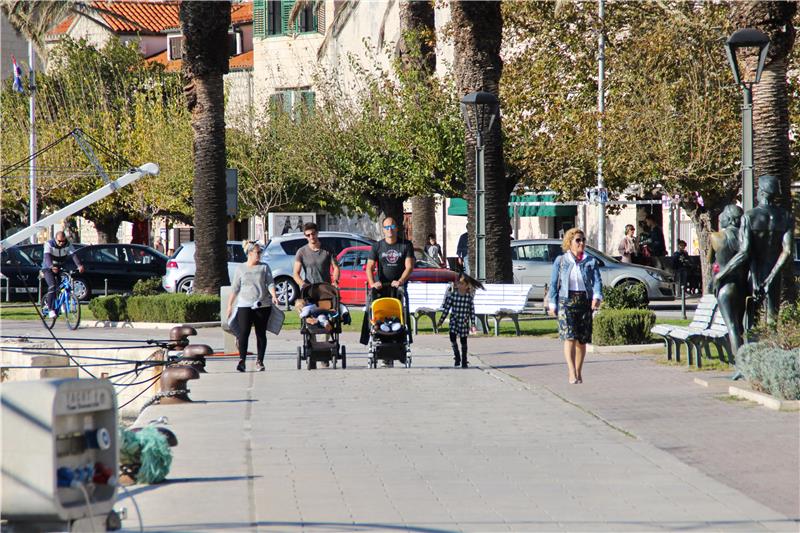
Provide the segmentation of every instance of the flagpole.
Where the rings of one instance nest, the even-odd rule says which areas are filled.
[[[30,204],[29,208],[30,216],[30,225],[34,226],[38,220],[37,211],[37,196],[36,165],[33,156],[36,150],[35,115],[35,54],[32,39],[28,41],[29,68],[29,122],[30,126],[29,145],[29,157],[30,155],[29,170],[30,185],[29,198]],[[34,245],[37,241],[37,235],[32,235],[30,240]]]

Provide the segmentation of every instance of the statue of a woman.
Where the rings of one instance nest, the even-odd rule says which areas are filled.
[[[713,283],[718,303],[718,307],[729,330],[729,335],[732,353],[736,354],[743,341],[745,303],[748,292],[748,270],[745,264],[732,273],[721,284],[717,278],[718,268],[724,267],[735,256],[739,249],[739,231],[743,210],[739,206],[731,204],[726,206],[719,218],[720,231],[710,234],[711,249],[709,253],[709,262],[714,263],[714,276]]]

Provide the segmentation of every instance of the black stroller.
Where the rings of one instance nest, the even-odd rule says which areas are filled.
[[[301,316],[301,324],[300,329],[303,339],[303,345],[297,348],[297,370],[301,369],[302,361],[306,361],[307,368],[311,370],[316,369],[318,362],[324,362],[336,369],[337,361],[341,361],[341,367],[346,369],[346,348],[339,343],[342,319],[340,315],[340,302],[338,289],[329,283],[318,283],[305,286],[302,290],[300,296],[304,305],[299,309]],[[309,306],[314,305],[313,311]]]
[[[376,368],[379,360],[385,362],[387,366],[393,366],[395,360],[411,368],[411,332],[408,322],[408,303],[405,293],[402,289],[395,291],[395,297],[370,298],[367,308],[370,332],[368,347],[369,354],[368,367]]]

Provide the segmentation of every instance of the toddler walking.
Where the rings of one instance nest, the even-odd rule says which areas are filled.
[[[454,355],[454,366],[464,368],[469,366],[468,360],[467,337],[471,330],[475,329],[474,292],[476,288],[484,289],[481,283],[462,272],[454,283],[452,289],[447,291],[443,305],[443,312],[438,322],[440,327],[449,313],[450,315],[449,335]],[[460,354],[457,340],[460,340],[461,348]]]

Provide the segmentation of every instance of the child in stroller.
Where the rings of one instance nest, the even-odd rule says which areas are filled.
[[[309,369],[315,369],[318,363],[327,366],[332,363],[335,369],[337,359],[341,360],[343,369],[346,365],[346,355],[345,348],[339,345],[339,336],[342,323],[350,323],[350,315],[348,309],[340,302],[338,289],[328,283],[307,284],[303,289],[297,307],[301,320],[300,328],[303,339],[303,345],[298,347],[297,368],[300,369],[303,360],[307,361]]]

